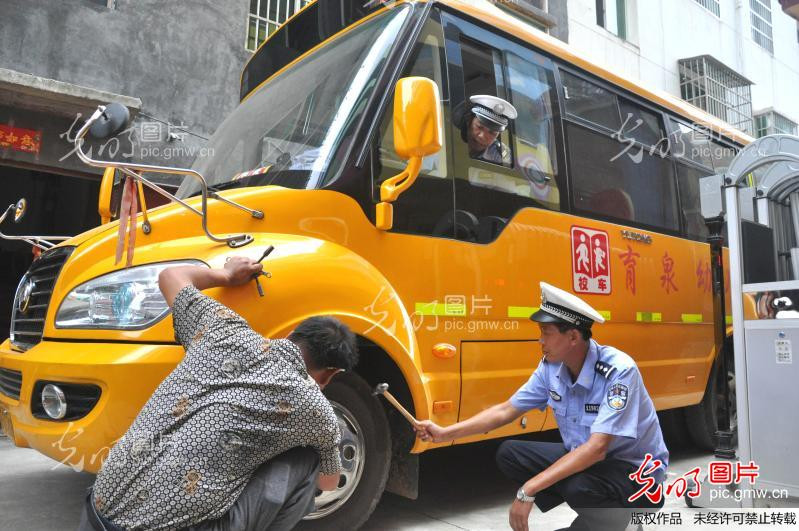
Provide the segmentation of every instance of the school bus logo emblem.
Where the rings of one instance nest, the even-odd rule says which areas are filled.
[[[611,294],[609,239],[607,232],[574,225],[571,230],[573,280],[573,291],[577,293],[598,294]]]
[[[35,284],[32,280],[28,279],[23,286],[21,291],[20,296],[18,303],[18,309],[22,314],[26,314],[29,308],[30,302]]]

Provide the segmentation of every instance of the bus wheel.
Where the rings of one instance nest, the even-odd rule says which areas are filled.
[[[727,357],[727,364],[728,370],[726,375],[722,374],[721,365],[718,361],[714,364],[702,401],[696,405],[685,408],[685,418],[692,439],[696,447],[705,450],[711,451],[716,450],[717,442],[716,432],[719,418],[723,410],[724,393],[723,389],[724,377],[729,383],[729,394],[728,409],[730,416],[730,428],[733,434],[733,445],[737,440],[737,415],[734,372],[734,362],[731,343],[729,339],[725,344],[724,352]]]
[[[317,492],[314,510],[298,525],[297,529],[309,530],[316,529],[357,529],[367,520],[376,506],[385,488],[391,460],[391,443],[388,424],[384,410],[365,381],[355,373],[346,373],[336,376],[324,390],[338,418],[342,437],[340,448],[342,471],[338,487],[335,491]]]
[[[689,435],[684,413],[682,408],[673,408],[675,409],[662,410],[657,412],[663,437],[667,447],[670,452],[674,450],[689,447],[692,443]]]

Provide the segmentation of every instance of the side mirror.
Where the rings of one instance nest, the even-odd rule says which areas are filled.
[[[390,230],[393,225],[393,202],[415,182],[420,170],[423,157],[439,152],[443,144],[442,123],[442,109],[438,87],[432,80],[424,77],[407,77],[399,80],[396,85],[394,99],[394,122],[393,126],[395,150],[399,157],[408,160],[408,165],[403,172],[384,181],[381,186],[380,196],[381,202],[376,205],[376,225],[379,230]]]
[[[90,135],[97,139],[104,139],[112,137],[125,129],[130,121],[130,114],[127,107],[119,103],[111,103],[106,105],[104,110],[98,119],[93,123],[89,129]]]
[[[25,198],[21,198],[16,204],[14,210],[15,210],[14,217],[14,222],[19,223],[23,218],[26,212],[27,208],[27,202]]]

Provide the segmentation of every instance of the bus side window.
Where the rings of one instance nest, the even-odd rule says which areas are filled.
[[[711,144],[711,158],[713,162],[714,170],[715,175],[725,173],[738,151],[736,149],[723,144],[715,140],[713,140]]]
[[[586,80],[565,71],[561,71],[566,112],[570,115],[604,127],[612,131],[618,131],[622,124],[616,97],[613,93]]]
[[[530,61],[511,51],[502,51],[465,39],[460,41],[463,58],[463,82],[465,95],[483,94],[497,96],[507,100],[517,109],[518,116],[499,137],[504,155],[501,163],[472,157],[459,123],[453,123],[456,219],[458,223],[457,238],[476,243],[488,243],[496,239],[516,212],[525,207],[546,208],[556,210],[560,209],[555,132],[556,95],[553,70]],[[526,54],[534,57],[534,52],[527,50]],[[546,60],[541,58],[539,62],[545,64]]]
[[[606,95],[601,98],[602,104],[587,100],[571,110],[571,114],[580,113],[580,117],[593,123],[604,121],[604,129],[596,128],[585,122],[566,120],[566,126],[570,173],[574,192],[574,205],[577,210],[624,222],[630,222],[658,229],[677,231],[681,228],[674,163],[668,156],[668,142],[661,142],[665,136],[665,125],[660,114],[651,111],[586,80],[580,80],[580,95]],[[616,131],[610,127],[617,114],[625,119]],[[565,72],[564,83],[577,78]],[[576,93],[572,89],[568,99],[574,99]]]
[[[456,102],[452,115],[452,124],[456,131],[456,142],[460,138],[456,151],[462,151],[465,147],[466,156],[489,163],[506,166],[511,166],[511,156],[509,144],[509,129],[504,130],[497,138],[497,142],[500,147],[496,154],[486,155],[490,150],[483,153],[474,152],[467,148],[469,143],[467,132],[471,125],[472,114],[470,110],[472,106],[471,96],[487,95],[508,99],[505,88],[501,53],[495,49],[462,37],[460,41],[461,54],[463,66],[463,85],[465,97],[462,101]]]
[[[518,117],[512,126],[516,174],[514,194],[536,200],[540,205],[553,210],[560,210],[560,195],[558,187],[557,151],[555,131],[555,109],[557,105],[554,75],[552,70],[526,60],[513,53],[507,53],[507,61],[511,102],[518,110]]]
[[[453,238],[453,228],[445,221],[453,208],[453,184],[448,168],[447,138],[445,133],[444,144],[439,152],[424,158],[419,176],[413,185],[394,202],[394,221],[392,230],[397,232]],[[446,125],[449,115],[447,88],[445,83],[444,36],[440,22],[431,17],[423,30],[414,51],[401,77],[420,76],[432,79],[438,86],[444,113],[443,120]],[[374,203],[379,201],[381,183],[387,179],[403,171],[408,162],[399,158],[394,150],[393,121],[393,105],[389,104],[380,125],[378,142],[372,169],[372,196]]]
[[[679,162],[677,164],[677,170],[681,204],[685,226],[685,231],[688,237],[695,238],[705,241],[709,235],[707,226],[701,213],[700,200],[699,179],[712,174],[710,171]]]
[[[682,123],[670,118],[672,132],[669,138],[670,149],[672,154],[679,159],[684,159],[712,170],[713,169],[712,154],[712,149],[708,130],[704,129]]]

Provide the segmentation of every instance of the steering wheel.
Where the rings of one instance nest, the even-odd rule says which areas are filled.
[[[436,224],[431,235],[439,237],[452,237],[454,233],[455,239],[471,242],[478,242],[478,229],[479,221],[475,215],[465,210],[457,209],[448,211]]]

